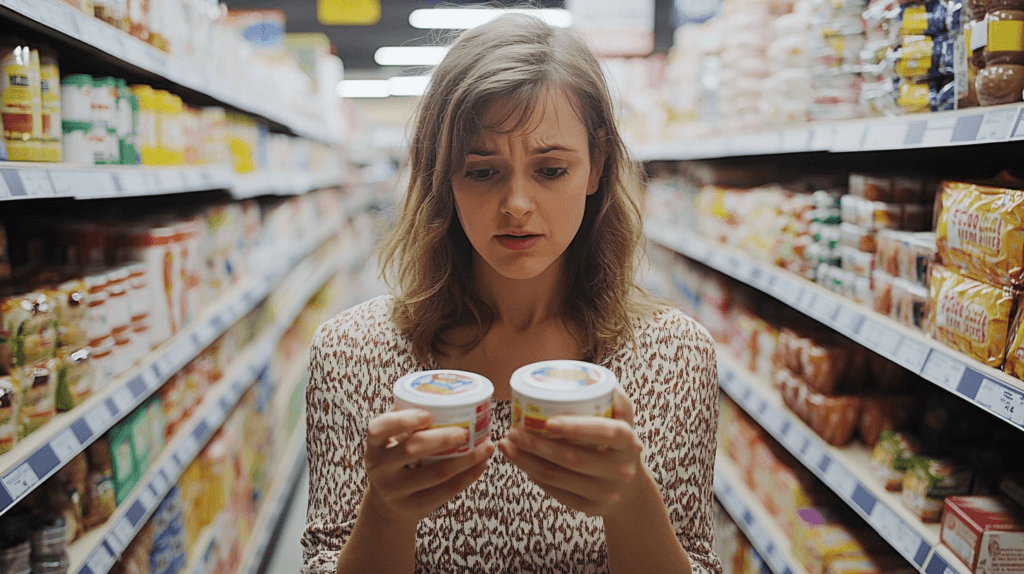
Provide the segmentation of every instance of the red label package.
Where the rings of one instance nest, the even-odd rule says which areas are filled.
[[[953,496],[946,498],[942,525],[941,540],[976,574],[1007,574],[1024,572],[1024,518],[1019,507],[1007,498],[983,496]]]

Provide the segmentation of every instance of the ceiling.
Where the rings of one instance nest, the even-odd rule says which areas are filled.
[[[373,58],[376,49],[383,46],[412,46],[432,44],[437,32],[412,28],[409,24],[409,15],[414,9],[434,7],[442,3],[450,7],[457,2],[430,0],[380,0],[382,16],[380,22],[371,26],[324,26],[317,21],[317,0],[224,0],[230,9],[271,9],[284,11],[287,16],[286,32],[321,32],[326,34],[335,46],[345,65],[347,78],[392,75],[398,70],[385,70],[378,67]],[[672,0],[656,0],[655,51],[664,52],[671,43],[672,28],[669,24]],[[560,8],[564,6],[564,0],[531,0],[532,4],[550,8]],[[501,4],[512,5],[518,2],[504,0]],[[490,1],[491,6],[498,3]]]

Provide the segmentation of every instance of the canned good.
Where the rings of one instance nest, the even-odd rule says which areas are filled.
[[[0,76],[0,100],[3,106],[0,112],[0,122],[3,126],[3,138],[9,161],[31,161],[34,155],[33,150],[34,111],[31,84],[31,52],[28,47],[15,42],[5,41],[0,44],[0,68],[3,72]]]
[[[62,162],[61,140],[62,136],[62,114],[60,80],[59,69],[55,52],[47,47],[39,50],[40,57],[41,126],[42,135],[40,160],[50,162]]]
[[[418,408],[429,411],[433,415],[432,428],[461,427],[469,432],[469,439],[463,444],[435,456],[425,458],[424,463],[464,455],[485,442],[491,431],[491,400],[493,396],[493,385],[487,378],[477,374],[456,370],[434,370],[411,373],[402,377],[394,384],[395,410]]]
[[[617,384],[617,379],[611,371],[601,366],[581,361],[563,360],[554,360],[530,364],[516,370],[511,377],[512,399],[512,425],[540,431],[544,430],[547,419],[561,414],[612,418],[613,392]]]

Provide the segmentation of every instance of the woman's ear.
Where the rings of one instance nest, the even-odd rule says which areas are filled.
[[[591,167],[587,190],[587,195],[593,195],[597,191],[604,168],[608,159],[609,152],[607,138],[608,134],[606,128],[601,128],[597,133],[598,146],[597,153],[592,157]]]

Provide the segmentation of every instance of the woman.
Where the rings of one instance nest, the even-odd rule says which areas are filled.
[[[307,400],[310,500],[303,542],[306,572],[477,572],[720,572],[721,566],[713,552],[712,481],[717,415],[717,379],[714,347],[706,331],[677,310],[650,301],[634,282],[636,256],[643,239],[637,177],[614,125],[610,96],[597,61],[576,35],[525,16],[503,17],[461,35],[437,69],[421,102],[411,149],[411,180],[397,226],[383,246],[382,269],[393,272],[399,294],[370,300],[337,316],[319,329],[313,344]],[[523,364],[556,358],[586,360],[606,366],[618,376],[612,419],[562,416],[547,421],[548,436],[510,429],[510,374]],[[483,374],[495,384],[492,439],[467,455],[430,464],[413,463],[465,441],[465,430],[429,428],[429,413],[415,409],[392,412],[392,384],[405,373],[449,367]]]

